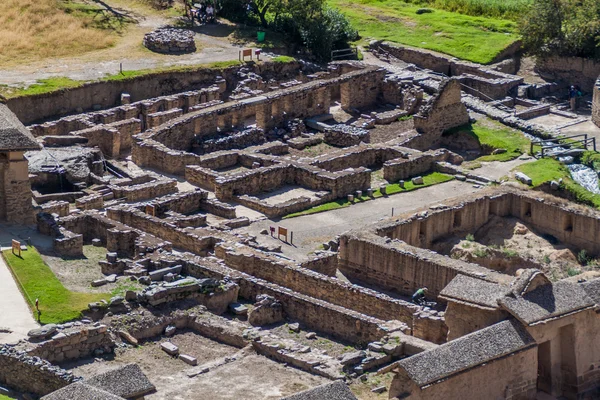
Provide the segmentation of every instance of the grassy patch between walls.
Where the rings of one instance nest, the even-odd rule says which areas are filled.
[[[340,199],[313,207],[307,210],[286,215],[283,219],[318,213],[343,208],[348,207],[354,204],[360,203],[384,196],[379,189],[375,189],[372,197],[365,195],[359,198],[355,198],[355,202],[351,203],[345,198]],[[387,195],[389,195],[411,191],[449,181],[455,178],[453,176],[437,172],[434,172],[423,176],[424,185],[414,185],[411,180],[406,181],[402,189],[398,183],[387,185],[386,187]]]
[[[35,310],[35,300],[39,298],[39,305],[41,312],[41,322],[45,324],[50,323],[63,323],[81,317],[81,312],[87,308],[89,303],[109,298],[109,294],[84,293],[72,292],[65,288],[42,258],[34,247],[29,247],[27,251],[22,251],[22,259],[16,256],[9,250],[2,253],[12,273],[36,319],[38,314]]]
[[[444,136],[449,136],[460,133],[467,134],[475,138],[483,148],[487,148],[487,150],[506,149],[506,153],[483,155],[475,160],[481,162],[492,161],[509,161],[519,157],[524,153],[528,153],[530,149],[530,141],[522,134],[518,131],[507,127],[499,123],[489,120],[484,123],[478,121],[459,127],[454,128],[445,133]]]

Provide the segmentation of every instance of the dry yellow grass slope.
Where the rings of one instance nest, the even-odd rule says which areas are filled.
[[[117,39],[114,31],[94,28],[90,17],[81,17],[68,14],[60,6],[59,0],[0,0],[0,64],[9,64],[15,62],[33,61],[51,57],[60,57],[80,54],[88,51],[105,48],[114,44]]]

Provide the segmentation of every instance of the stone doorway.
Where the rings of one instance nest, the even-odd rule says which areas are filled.
[[[551,394],[552,392],[552,376],[551,372],[552,368],[551,355],[551,341],[547,341],[538,345],[538,373],[537,386],[538,390]]]

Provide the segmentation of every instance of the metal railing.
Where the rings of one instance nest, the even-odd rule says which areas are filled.
[[[534,155],[534,145],[541,145],[541,158],[544,158],[548,150],[559,148],[565,148],[565,151],[553,152],[550,154],[553,156],[561,155],[577,149],[586,150],[591,146],[594,152],[596,150],[596,137],[588,138],[588,134],[578,134],[580,135],[575,135],[558,138],[544,139],[531,141],[530,150],[530,154]],[[584,139],[576,139],[581,137]]]
[[[354,60],[358,59],[358,50],[355,46],[351,48],[337,50],[333,50],[331,53],[331,59],[333,60],[354,59]]]

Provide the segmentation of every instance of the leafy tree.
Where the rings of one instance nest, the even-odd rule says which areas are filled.
[[[519,24],[525,47],[535,54],[543,56],[554,54],[562,55],[600,58],[600,2],[596,0],[534,0],[533,5]]]
[[[331,55],[332,50],[347,46],[347,43],[358,38],[358,33],[350,24],[346,17],[337,10],[329,7],[325,7],[322,13],[316,18],[307,22],[307,24],[300,29],[302,37],[307,47],[319,61],[324,61],[329,60]]]
[[[221,0],[221,15],[236,22],[255,23],[261,26],[284,34],[287,42],[297,45],[305,45],[319,61],[325,61],[329,59],[332,50],[343,46],[347,46],[347,42],[354,40],[358,37],[357,31],[353,29],[345,16],[338,11],[327,6],[324,0]]]

